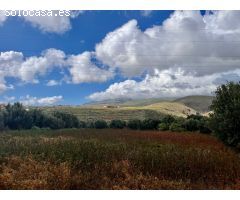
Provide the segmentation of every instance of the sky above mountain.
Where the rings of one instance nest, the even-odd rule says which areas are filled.
[[[70,16],[20,17],[6,17],[1,10],[0,20],[0,102],[7,102],[20,101],[27,105],[80,104],[90,101],[125,98],[139,99],[144,98],[155,98],[178,97],[190,95],[212,95],[217,86],[228,81],[240,81],[240,11],[122,11],[72,11]]]

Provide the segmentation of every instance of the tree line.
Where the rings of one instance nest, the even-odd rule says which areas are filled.
[[[82,121],[78,119],[75,115],[69,113],[57,111],[51,112],[45,112],[40,109],[34,108],[30,109],[26,109],[22,104],[18,103],[14,103],[13,105],[9,104],[3,109],[0,112],[0,129],[11,129],[15,130],[28,129],[48,128],[52,129],[75,128],[94,128],[98,129],[109,128],[114,128],[119,129],[128,128],[138,130],[161,130],[163,131],[168,130],[180,132],[183,131],[190,131],[211,132],[207,125],[208,121],[207,118],[200,115],[192,115],[187,117],[187,119],[178,117],[174,117],[170,115],[166,115],[160,119],[145,119],[143,120],[135,119],[127,121],[121,120],[112,120],[108,122],[104,120],[88,121]]]

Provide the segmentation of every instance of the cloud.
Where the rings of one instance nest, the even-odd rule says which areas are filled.
[[[110,67],[119,69],[124,76],[129,77],[140,76],[146,72],[153,73],[155,69],[163,70],[170,68],[182,68],[184,71],[195,72],[199,75],[202,75],[239,68],[240,62],[239,51],[240,53],[240,47],[238,39],[240,36],[240,22],[237,21],[240,15],[240,11],[225,11],[207,12],[203,17],[199,11],[175,11],[169,18],[164,21],[162,25],[154,26],[142,31],[138,26],[136,20],[131,20],[119,28],[107,34],[105,38],[100,43],[96,45],[96,58]]]
[[[64,52],[59,50],[53,49],[49,49],[45,51],[44,51],[40,57],[37,57],[33,56],[26,59],[21,65],[21,66],[18,71],[19,71],[19,77],[22,81],[36,83],[39,81],[36,78],[37,74],[42,76],[49,72],[55,67],[62,68],[65,64],[65,56]]]
[[[39,78],[44,77],[55,69],[64,77],[60,80],[50,80],[47,84],[47,86],[60,85],[64,82],[76,84],[83,83],[104,82],[114,77],[114,71],[109,69],[102,66],[97,66],[92,60],[95,56],[90,52],[84,52],[80,54],[76,55],[66,55],[63,51],[55,49],[47,49],[39,56],[24,57],[23,53],[14,51],[4,52],[0,53],[0,92],[3,92],[9,89],[13,89],[13,86],[6,83],[6,78],[10,77],[14,78],[18,80],[22,83],[39,83]]]
[[[92,53],[90,52],[85,52],[81,54],[75,56],[75,55],[70,56],[67,62],[71,66],[70,71],[71,76],[72,74],[72,83],[76,83],[75,84],[86,82],[84,83],[95,82],[104,82],[108,80],[114,76],[113,72],[109,71],[109,70],[97,67],[91,60],[92,56]]]
[[[198,94],[207,95],[213,95],[213,92],[219,84],[226,83],[226,80],[233,81],[240,80],[240,70],[238,69],[233,71],[211,74],[212,75],[196,76],[190,73],[186,73],[179,68],[178,70],[173,69],[163,70],[164,71],[155,70],[154,74],[152,75],[147,74],[142,81],[128,80],[119,83],[115,83],[111,85],[104,91],[91,94],[88,98],[91,100],[98,101],[110,99],[124,98],[128,97],[134,99],[155,98],[178,97],[186,96],[191,95],[200,95]]]
[[[63,96],[59,96],[45,97],[41,98],[33,97],[29,95],[24,96],[26,97],[21,97],[20,102],[25,105],[35,105],[42,106],[53,105],[57,103],[58,103],[63,100]]]
[[[56,86],[61,84],[61,82],[54,80],[49,80],[46,85],[49,86]]]

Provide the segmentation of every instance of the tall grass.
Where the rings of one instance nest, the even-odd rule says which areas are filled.
[[[234,189],[239,188],[240,168],[240,164],[238,156],[215,138],[210,136],[193,133],[179,133],[147,131],[115,130],[107,129],[103,130],[85,129],[79,130],[63,130],[51,131],[47,130],[6,132],[0,134],[0,188],[5,189],[225,189],[229,188]]]

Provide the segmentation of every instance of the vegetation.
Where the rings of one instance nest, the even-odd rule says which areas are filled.
[[[240,82],[238,83],[237,83],[230,82],[225,85],[221,85],[216,91],[216,97],[213,101],[211,107],[213,111],[211,115],[211,124],[212,128],[216,134],[222,141],[231,146],[235,147],[239,147],[240,141]]]
[[[23,129],[40,128],[49,128],[53,129],[70,128],[78,128],[82,126],[82,124],[78,119],[77,117],[71,114],[56,111],[50,114],[51,113],[45,113],[39,109],[29,109],[31,110],[26,109],[23,105],[19,103],[16,103],[12,105],[8,104],[5,108],[0,111],[0,127],[2,130],[5,129],[12,129],[14,130],[19,129],[17,130]]]
[[[102,119],[100,120],[89,120],[85,122],[80,120],[74,115],[69,113],[56,111],[52,112],[45,112],[39,109],[34,108],[30,109],[26,109],[24,106],[19,103],[14,103],[16,104],[6,106],[4,110],[3,108],[0,113],[0,130],[9,129],[17,130],[26,129],[31,129],[48,128],[52,129],[75,128],[94,128],[98,129],[113,128],[121,129],[126,127],[131,129],[140,130],[169,130],[177,132],[188,131],[203,131],[207,133],[211,132],[208,127],[207,118],[199,115],[191,115],[187,117],[187,119],[180,117],[174,117],[170,115],[166,115],[156,119],[154,115],[153,118],[147,118],[143,120],[135,119],[129,120],[127,121],[115,119],[108,122]]]
[[[2,132],[0,135],[0,189],[240,189],[240,162],[236,153],[226,147],[214,137],[207,135],[200,134],[164,132],[154,131],[137,131],[125,129],[69,129],[55,130],[40,129],[33,130]]]
[[[121,129],[125,127],[126,127],[126,122],[122,120],[112,120],[110,123],[109,127],[112,128]]]

